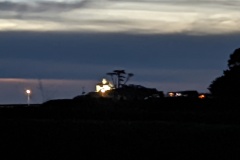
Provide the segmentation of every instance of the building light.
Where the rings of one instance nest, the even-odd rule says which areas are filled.
[[[170,92],[169,95],[170,97],[174,97],[174,93]]]
[[[182,94],[180,93],[176,93],[176,96],[182,96]]]
[[[206,95],[202,94],[198,96],[200,99],[204,99],[206,97],[204,96]]]

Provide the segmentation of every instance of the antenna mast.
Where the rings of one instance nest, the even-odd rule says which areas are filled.
[[[39,90],[40,90],[42,98],[42,102],[46,101],[45,100],[44,92],[42,83],[41,79],[38,79]]]

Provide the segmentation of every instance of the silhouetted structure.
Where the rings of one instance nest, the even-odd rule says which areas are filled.
[[[102,92],[103,93],[108,90],[114,89],[114,86],[108,81],[104,78],[102,81],[103,82],[98,83],[96,86],[96,92]]]
[[[210,85],[208,89],[212,94],[213,96],[218,97],[232,97],[230,98],[236,97],[240,97],[240,48],[238,48],[230,55],[230,59],[228,61],[228,67],[230,68],[224,71],[223,70],[223,75],[215,79]]]
[[[105,78],[100,84],[99,82],[96,86],[96,91],[100,96],[104,98],[108,98],[116,100],[130,100],[139,99],[160,98],[164,97],[164,95],[162,91],[158,91],[157,89],[153,88],[148,88],[138,85],[132,85],[134,84],[128,85],[126,84],[129,80],[134,74],[132,73],[126,73],[125,70],[114,70],[113,72],[109,73],[106,74],[110,76],[111,76],[112,83],[108,81]],[[89,95],[92,97],[97,97],[95,96]],[[127,75],[127,76],[124,75],[128,74]]]
[[[110,90],[106,92],[106,97],[118,100],[141,100],[153,98],[162,98],[164,97],[164,93],[161,91],[156,90],[158,89],[152,88],[147,88],[140,85],[136,85],[130,84],[132,85],[123,85],[121,86],[123,87],[112,90]]]
[[[199,94],[197,91],[193,90],[189,90],[185,91],[181,91],[173,92],[168,92],[167,95],[169,97],[181,97],[194,98],[198,98]]]

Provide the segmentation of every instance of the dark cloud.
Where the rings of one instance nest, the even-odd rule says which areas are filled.
[[[134,35],[126,34],[74,33],[40,32],[36,33],[30,32],[2,32],[0,36],[0,46],[1,58],[9,59],[13,58],[35,60],[45,62],[74,63],[79,64],[110,65],[114,65],[149,68],[174,68],[185,69],[190,67],[194,69],[215,69],[223,67],[222,63],[225,62],[231,51],[238,47],[238,35],[205,36],[168,35]]]
[[[29,6],[30,5],[24,4],[26,3],[21,3],[11,2],[3,1],[5,2],[0,2],[0,11],[13,11],[11,10],[16,11],[26,11]]]
[[[105,77],[107,72],[110,72],[115,69],[122,68],[129,72],[132,72],[136,75],[131,80],[149,84],[152,88],[156,84],[161,88],[161,84],[170,87],[179,85],[178,89],[189,84],[203,90],[210,84],[212,80],[221,75],[223,70],[226,69],[229,56],[235,49],[239,47],[239,35],[199,36],[188,36],[179,34],[165,35],[145,35],[123,34],[78,33],[39,32],[1,32],[0,37],[0,64],[1,78],[24,78],[65,79],[100,80]]]
[[[81,8],[87,5],[89,1],[88,0],[84,0],[82,1],[73,3],[59,2],[50,1],[46,2],[34,2],[34,6],[33,3],[21,2],[11,2],[3,1],[5,2],[0,2],[0,11],[15,11],[20,13],[29,12],[43,12],[47,11],[52,12],[56,11],[58,12],[65,11],[73,9]]]

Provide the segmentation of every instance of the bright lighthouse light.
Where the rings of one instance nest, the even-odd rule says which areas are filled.
[[[102,84],[105,84],[103,85],[107,84],[108,81],[105,79],[103,79],[102,82]]]

